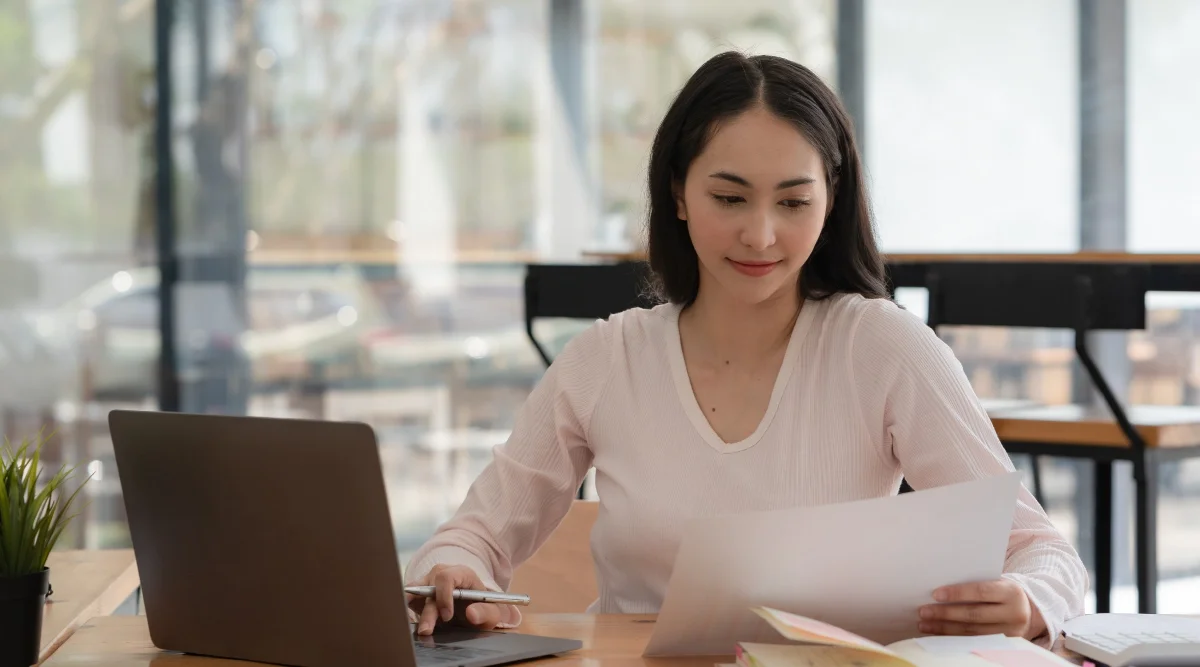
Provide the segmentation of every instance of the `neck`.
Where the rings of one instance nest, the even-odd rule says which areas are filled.
[[[680,319],[703,344],[707,351],[726,360],[755,361],[784,347],[790,338],[801,304],[796,290],[788,290],[761,303],[751,304],[740,302],[702,286],[694,303],[683,311]]]

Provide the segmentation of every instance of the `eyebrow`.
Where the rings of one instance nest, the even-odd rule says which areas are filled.
[[[720,171],[709,175],[709,177],[728,181],[743,186],[749,187],[750,183],[745,178],[729,172]],[[782,181],[776,185],[776,189],[784,189],[795,186],[815,183],[815,179],[808,177],[800,177]]]

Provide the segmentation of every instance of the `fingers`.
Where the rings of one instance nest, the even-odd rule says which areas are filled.
[[[438,609],[437,602],[433,599],[426,599],[423,607],[418,626],[417,633],[420,635],[431,635],[436,625],[438,618]]]
[[[944,587],[935,591],[933,597],[939,604],[924,605],[920,610],[920,631],[927,634],[962,635],[1001,634],[1021,636],[1029,624],[1029,605],[1020,586],[1012,581],[1002,579],[992,581],[976,582]]]
[[[976,603],[983,602],[1000,603],[1008,601],[1013,595],[1014,590],[1020,590],[1015,583],[1005,580],[994,580],[961,584],[943,587],[934,592],[933,597],[937,602],[950,603]]]
[[[433,598],[414,600],[411,596],[407,596],[410,608],[419,611],[417,634],[430,635],[439,623],[453,623],[488,629],[492,629],[516,615],[509,605],[484,604],[480,603],[470,604],[455,600],[454,593],[456,589],[483,589],[484,585],[474,571],[464,566],[447,566],[439,565],[433,567],[423,579],[422,585],[432,585],[436,591]]]
[[[920,609],[920,617],[922,621],[944,621],[974,624],[1002,624],[1011,622],[1015,620],[1013,610],[1006,605],[993,603],[983,604],[954,604],[928,605]]]
[[[946,621],[922,621],[919,626],[919,631],[925,634],[936,635],[975,636],[998,634],[1009,634],[1010,626],[994,624],[975,624]]]
[[[503,611],[499,605],[491,603],[475,603],[468,606],[464,613],[465,620],[472,626],[484,630],[489,630],[493,629],[503,621]]]
[[[436,591],[436,604],[440,618],[444,622],[448,622],[454,618],[454,591],[458,582],[451,572],[443,571],[435,575],[434,584]]]

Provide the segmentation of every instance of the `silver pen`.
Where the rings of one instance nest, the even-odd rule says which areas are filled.
[[[528,595],[498,592],[483,590],[455,589],[452,596],[455,600],[527,606],[531,603]],[[406,593],[419,597],[436,598],[436,586],[410,586],[405,588]]]

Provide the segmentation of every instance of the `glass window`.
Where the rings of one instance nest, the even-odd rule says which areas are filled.
[[[1195,84],[1200,61],[1200,4],[1187,0],[1158,0],[1128,3],[1128,50],[1127,91],[1129,219],[1128,238],[1130,250],[1142,252],[1200,252],[1200,189],[1196,188],[1195,175],[1200,172],[1200,125],[1195,121],[1200,115],[1200,87]]]
[[[1127,119],[1128,247],[1135,252],[1200,252],[1200,195],[1195,184],[1195,175],[1200,172],[1200,131],[1195,120],[1200,114],[1200,88],[1195,84],[1200,55],[1200,4],[1183,0],[1127,3]],[[1132,403],[1200,406],[1200,294],[1159,293],[1148,295],[1149,314],[1146,331],[1132,332],[1126,341],[1131,373],[1129,395]],[[1196,523],[1192,521],[1200,494],[1200,463],[1193,459],[1163,466],[1161,477],[1159,571],[1181,577],[1160,586],[1160,612],[1196,613],[1195,577],[1198,563],[1194,546]]]
[[[866,89],[865,154],[881,242],[885,251],[1015,251],[1064,252],[1078,249],[1078,67],[1075,2],[1068,0],[991,0],[962,3],[951,0],[871,0],[866,9]]]
[[[97,310],[97,318],[100,328],[134,328],[154,331],[157,335],[158,327],[158,296],[157,289],[136,292],[117,296],[113,299],[102,304]]]
[[[66,0],[50,2],[0,2],[0,376],[11,381],[0,382],[0,429],[12,441],[42,432],[55,433],[44,453],[50,468],[66,463],[95,474],[84,493],[80,517],[71,523],[59,544],[63,548],[98,548],[129,545],[104,414],[114,407],[154,407],[156,394],[154,368],[157,351],[157,304],[150,292],[138,292],[133,275],[155,259],[150,239],[154,221],[153,180],[152,38],[153,3]],[[132,327],[117,336],[105,327]]]
[[[865,119],[862,140],[880,242],[884,252],[1070,252],[1079,248],[1079,137],[1077,26],[1076,3],[1070,0],[991,0],[963,3],[946,0],[871,0],[865,4]],[[1021,401],[1064,405],[1074,400],[1074,358],[1070,333],[1040,329],[942,326],[938,333],[953,349],[976,393],[987,401]],[[1053,522],[1072,539],[1087,541],[1077,528],[1082,504],[1077,466],[1044,457],[1041,462],[1047,508]],[[896,298],[922,316],[926,312],[925,290],[900,290]],[[1028,469],[1028,457],[1014,457],[1018,466]]]
[[[1078,249],[1078,66],[1075,4],[1066,0],[1034,0],[957,3],[944,0],[868,1],[865,18],[866,82],[865,159],[881,246],[885,252],[1066,252]],[[1054,404],[1070,403],[1073,397],[1071,340],[1061,332],[1007,328],[941,327],[942,337],[953,347],[978,394],[986,398],[1021,399]],[[926,309],[924,290],[902,289],[896,298],[922,316]]]
[[[529,248],[528,223],[534,216],[534,86],[545,44],[543,3],[527,0],[495,2],[311,4],[274,0],[255,4],[256,43],[230,47],[248,49],[212,66],[226,69],[243,56],[249,68],[245,105],[251,127],[246,140],[250,166],[247,213],[257,237],[254,250],[259,253],[336,248],[375,250],[409,258],[409,247],[418,246],[425,257],[453,260],[456,252],[499,253]],[[226,41],[233,16],[212,16]],[[208,74],[211,87],[233,80],[218,71]]]
[[[523,333],[522,262],[537,253],[544,157],[539,151],[549,124],[542,104],[550,87],[545,3],[538,0],[464,1],[441,3],[303,3],[268,0],[255,3],[179,2],[176,30],[176,145],[180,198],[180,250],[186,260],[180,308],[210,315],[190,318],[196,340],[211,340],[216,324],[242,341],[234,350],[206,348],[206,357],[190,356],[186,406],[265,415],[365,421],[379,434],[400,549],[415,548],[454,510],[495,446],[505,440],[517,409],[545,369]]]

